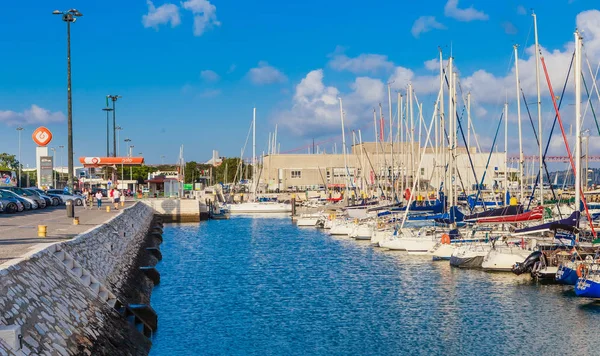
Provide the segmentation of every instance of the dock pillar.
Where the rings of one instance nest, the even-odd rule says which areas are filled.
[[[296,206],[295,202],[296,202],[295,194],[292,194],[291,201],[292,214],[291,212],[292,219],[296,214]]]

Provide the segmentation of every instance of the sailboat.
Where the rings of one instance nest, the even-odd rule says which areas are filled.
[[[258,175],[256,157],[256,108],[253,108],[253,144],[252,167],[252,201],[243,202],[236,204],[228,204],[226,207],[231,214],[265,213],[287,213],[292,211],[292,207],[290,203],[284,203],[268,201],[260,201],[256,199],[258,184]]]

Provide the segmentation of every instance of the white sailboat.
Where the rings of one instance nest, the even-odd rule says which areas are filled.
[[[253,108],[253,143],[252,166],[252,201],[237,203],[239,204],[230,204],[226,206],[231,214],[240,214],[263,213],[287,213],[292,211],[292,206],[288,203],[256,201],[256,194],[258,183],[258,172],[256,166],[256,108]]]

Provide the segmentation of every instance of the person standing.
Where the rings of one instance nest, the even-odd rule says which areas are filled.
[[[86,188],[84,188],[82,194],[83,195],[83,199],[84,209],[87,210],[88,208],[88,200],[90,193]],[[89,206],[90,208],[92,207],[90,206]]]
[[[120,201],[120,195],[121,195],[119,190],[118,189],[114,189],[113,195],[114,209],[117,210],[118,210],[118,206]]]
[[[96,196],[98,210],[100,210],[102,205],[102,198],[103,196],[101,190],[98,190],[96,193],[95,198]]]

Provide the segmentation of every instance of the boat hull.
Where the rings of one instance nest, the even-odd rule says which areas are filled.
[[[240,214],[263,213],[284,213],[291,212],[292,210],[291,204],[277,203],[272,203],[246,202],[248,203],[233,204],[229,205],[228,209],[231,214]]]
[[[454,267],[463,268],[481,268],[485,256],[466,256],[462,257],[458,256],[450,256],[450,265]]]
[[[593,298],[600,298],[600,283],[589,279],[579,278],[575,285],[575,291],[576,295],[580,297]]]
[[[555,276],[556,281],[559,283],[567,285],[575,285],[577,282],[579,278],[577,275],[577,271],[567,266],[562,265],[564,266],[560,266]]]

